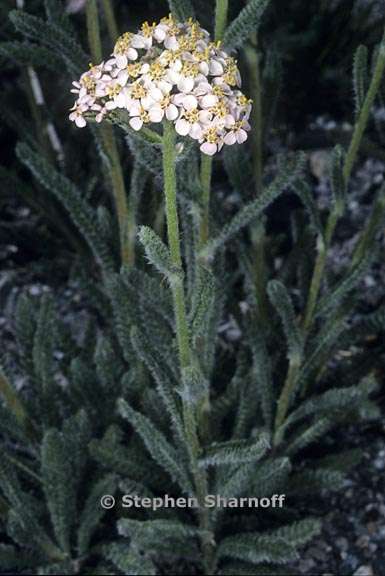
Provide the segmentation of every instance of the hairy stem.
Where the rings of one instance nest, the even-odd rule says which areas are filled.
[[[203,247],[209,239],[209,225],[210,203],[210,197],[212,174],[212,158],[202,154],[201,161],[201,176],[202,198],[201,196],[202,204],[202,216],[199,233],[199,246]]]
[[[204,154],[201,154],[201,187],[202,191],[201,200],[201,219],[199,233],[199,244],[201,248],[208,240],[210,236],[209,223],[210,201],[211,191],[212,169],[213,163],[212,158]],[[216,0],[215,21],[215,40],[218,41],[222,40],[227,25],[228,11],[228,0]]]
[[[123,172],[120,160],[118,148],[112,126],[106,124],[101,127],[101,135],[104,147],[109,160],[109,166],[112,189],[119,227],[121,260],[122,264],[129,266],[134,265],[135,255],[135,246],[136,226],[133,216],[129,214],[127,196],[125,185]],[[100,62],[102,59],[102,50],[99,21],[98,8],[96,0],[87,0],[87,24],[88,38],[91,54],[94,62]]]
[[[251,145],[252,163],[254,176],[255,196],[261,195],[263,184],[262,180],[263,170],[263,125],[262,92],[260,64],[260,56],[258,52],[257,39],[256,33],[251,38],[251,42],[245,49],[245,54],[249,80],[250,92],[253,102],[251,114],[252,133],[251,134]],[[266,241],[265,226],[262,221],[251,229],[251,239],[253,247],[254,259],[255,287],[258,300],[257,306],[259,318],[262,323],[266,325],[267,319],[267,308],[268,304],[266,294],[266,277],[265,247]]]
[[[176,332],[182,381],[186,370],[191,367],[192,359],[189,329],[187,319],[184,286],[180,240],[180,234],[177,208],[176,187],[176,132],[171,122],[165,122],[163,137],[163,172],[168,241],[171,259],[177,273],[176,278],[171,287],[173,296],[176,327]],[[207,479],[206,474],[198,465],[198,459],[201,451],[197,428],[197,422],[194,407],[188,399],[183,399],[183,415],[186,438],[188,443],[191,465],[197,497],[200,504],[199,518],[201,529],[205,531],[202,540],[202,549],[204,557],[205,569],[209,575],[212,566],[213,550],[212,539],[206,535],[210,527],[210,521],[208,510],[204,505],[205,498],[207,494]]]

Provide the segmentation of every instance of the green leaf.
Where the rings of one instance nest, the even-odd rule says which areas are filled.
[[[193,293],[193,299],[191,312],[189,321],[191,326],[191,336],[195,347],[199,338],[203,337],[207,330],[208,324],[212,313],[212,309],[215,297],[216,285],[215,279],[212,273],[205,268],[201,267],[198,269],[197,280],[197,284]]]
[[[224,538],[218,546],[218,558],[231,558],[255,564],[266,562],[277,564],[285,564],[292,561],[298,560],[298,555],[294,546],[292,545],[283,538],[279,536],[250,533],[244,533]]]
[[[323,237],[324,233],[317,204],[312,192],[312,188],[308,182],[304,180],[298,180],[292,187],[294,193],[296,193],[301,200],[309,216],[310,222],[311,227],[313,231]]]
[[[168,248],[154,231],[150,228],[146,226],[141,226],[138,235],[140,241],[144,248],[148,260],[159,272],[163,274],[169,279],[170,283],[173,283],[175,275],[179,276],[178,272],[173,269],[170,253]]]
[[[178,21],[182,22],[186,22],[190,17],[194,17],[195,13],[192,1],[190,0],[168,0],[169,7],[173,15]]]
[[[25,164],[44,187],[54,194],[57,199],[64,205],[74,223],[87,242],[96,259],[100,264],[104,271],[110,271],[115,267],[108,247],[102,237],[94,212],[75,185],[63,175],[57,171],[39,154],[33,151],[27,144],[19,143],[16,149],[17,155],[24,165]]]
[[[269,440],[267,434],[262,434],[256,441],[252,442],[244,440],[237,440],[220,443],[211,444],[205,451],[204,456],[200,459],[199,464],[202,467],[229,465],[237,465],[260,460],[266,453],[270,446]]]
[[[149,419],[134,410],[121,398],[118,402],[119,411],[122,417],[129,421],[133,428],[140,436],[153,459],[169,473],[173,480],[177,482],[184,492],[191,494],[193,493],[190,479],[187,472],[181,464],[177,453],[173,446],[169,443],[161,432],[151,423]]]
[[[268,285],[267,290],[270,300],[280,316],[283,326],[288,346],[288,358],[293,362],[299,363],[303,355],[304,339],[300,328],[297,321],[293,304],[286,288],[281,282],[275,280],[271,280]]]
[[[40,67],[48,69],[55,74],[62,64],[62,60],[46,47],[36,45],[29,42],[9,41],[0,43],[0,54],[3,58],[11,60],[16,64],[23,67],[30,65],[36,68],[40,68]]]
[[[310,444],[317,441],[329,431],[336,423],[327,418],[323,417],[318,419],[315,423],[305,428],[304,432],[297,432],[297,435],[295,439],[286,449],[286,453],[291,456],[302,450]]]
[[[294,161],[289,161],[285,163],[280,172],[271,185],[255,200],[245,205],[224,228],[221,233],[206,244],[201,251],[201,256],[206,259],[212,258],[217,250],[240,231],[247,226],[254,220],[279,196],[283,193],[283,191],[293,184],[298,177],[304,166],[305,160],[304,154],[300,153],[295,156]]]
[[[67,31],[53,23],[45,22],[41,18],[28,14],[21,10],[14,10],[10,12],[9,16],[17,31],[30,39],[42,44],[53,51],[56,56],[62,59],[71,75],[78,76],[86,69],[90,58],[84,53],[82,49],[76,41]]]
[[[116,542],[103,547],[103,551],[106,558],[115,564],[122,573],[132,576],[156,576],[157,571],[151,559],[147,556],[138,554],[138,552],[132,551],[128,545],[123,543]]]
[[[50,429],[44,436],[41,451],[41,460],[43,487],[47,499],[47,503],[56,537],[61,547],[66,553],[70,553],[71,546],[70,543],[72,531],[76,516],[76,492],[74,484],[72,467],[63,437],[56,429]]]
[[[333,201],[339,212],[341,214],[346,202],[346,186],[343,172],[346,154],[342,146],[338,145],[332,150],[330,170],[330,177]]]
[[[152,375],[157,385],[157,390],[168,412],[175,430],[182,441],[185,442],[184,431],[177,399],[175,393],[175,389],[173,386],[173,379],[164,366],[157,358],[156,349],[152,348],[150,344],[143,334],[136,328],[132,328],[131,335],[132,345],[139,358],[144,362]]]
[[[113,475],[109,475],[94,484],[87,498],[79,519],[79,526],[77,534],[77,543],[79,556],[83,556],[87,554],[92,536],[95,531],[99,529],[101,521],[105,513],[105,509],[100,505],[101,497],[107,494],[114,495],[117,487],[117,478]]]
[[[257,31],[259,27],[263,13],[269,4],[270,0],[249,0],[246,6],[241,11],[235,20],[231,22],[226,31],[224,36],[223,43],[227,50],[232,50],[240,48],[246,41],[252,33]]]
[[[368,50],[366,46],[360,45],[355,52],[353,64],[353,87],[355,99],[355,111],[357,118],[360,113],[365,99],[368,83]]]

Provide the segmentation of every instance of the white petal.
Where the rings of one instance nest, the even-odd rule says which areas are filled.
[[[178,85],[178,88],[181,92],[188,93],[192,91],[194,87],[194,79],[191,77],[182,77],[179,81],[177,87]]]
[[[125,108],[127,104],[127,100],[126,96],[122,91],[115,99],[117,107],[120,108]]]
[[[164,112],[160,107],[154,106],[149,111],[149,117],[151,121],[152,122],[156,123],[161,122],[164,116]]]
[[[129,48],[127,52],[127,56],[129,60],[133,60],[133,61],[137,59],[138,57],[138,51],[133,48]]]
[[[204,108],[209,108],[216,105],[218,101],[218,97],[213,94],[209,94],[207,95],[202,97],[202,98],[200,101],[201,107]]]
[[[183,107],[188,111],[190,111],[196,109],[198,105],[198,102],[194,95],[189,95],[184,97],[183,100]]]
[[[150,68],[149,64],[148,63],[144,63],[141,67],[140,69],[140,73],[143,74],[147,74],[149,72]]]
[[[154,32],[154,37],[158,42],[162,42],[164,41],[166,37],[166,33],[165,29],[161,26],[157,26]]]
[[[127,70],[121,70],[118,75],[117,80],[118,82],[122,87],[126,85],[129,77]]]
[[[134,101],[130,108],[130,116],[139,116],[141,112],[141,107],[139,103]]]
[[[173,104],[171,104],[167,107],[166,112],[166,116],[169,121],[174,121],[178,117],[179,111],[178,113],[178,108]]]
[[[86,126],[86,120],[81,116],[77,116],[75,120],[75,123],[77,127],[81,128]]]
[[[209,67],[210,74],[216,76],[221,76],[224,72],[223,66],[216,60],[212,59],[214,60],[211,60]]]
[[[208,62],[201,62],[199,66],[199,68],[200,72],[206,76],[208,76],[209,72],[209,67],[207,63]]]
[[[116,56],[116,64],[119,69],[123,69],[127,67],[128,61],[127,57],[124,55],[120,55],[120,54]]]
[[[235,133],[232,131],[227,133],[224,139],[225,144],[230,146],[235,144],[237,140]]]
[[[147,96],[141,99],[141,104],[144,110],[148,110],[155,104],[155,100],[149,96]]]
[[[200,150],[203,151],[201,152],[207,155],[212,156],[217,152],[217,146],[218,145],[211,143],[206,142],[200,146]]]
[[[172,89],[172,84],[169,83],[164,80],[160,80],[157,84],[158,88],[161,90],[164,95],[169,93]]]
[[[187,121],[183,119],[179,119],[176,123],[175,126],[176,132],[182,136],[185,136],[189,134],[191,126]]]
[[[225,119],[224,124],[226,128],[230,128],[235,124],[235,120],[233,116],[230,114],[225,117]]]
[[[242,129],[240,129],[237,131],[236,138],[237,142],[240,144],[244,143],[247,140],[248,136],[246,131]]]
[[[181,93],[178,93],[173,96],[173,103],[177,106],[182,106],[185,98],[186,97],[185,94]]]
[[[173,37],[166,37],[165,41],[164,42],[164,46],[168,49],[174,51],[178,49],[179,48],[179,44],[175,36],[171,36]]]
[[[169,70],[167,74],[167,77],[169,81],[173,84],[177,84],[180,80],[181,76],[180,73],[174,70]]]
[[[163,95],[162,91],[158,88],[155,87],[150,90],[149,95],[154,101],[160,101],[163,99]]]
[[[200,82],[197,86],[194,91],[194,94],[198,96],[202,96],[207,94],[210,93],[211,89],[211,87],[209,83],[207,82]]]
[[[212,117],[212,114],[207,110],[203,110],[199,112],[199,119],[202,124],[206,124],[210,122]]]
[[[133,117],[135,118],[131,118],[129,122],[131,126],[135,131],[139,131],[142,127],[143,125],[143,121],[138,117]]]
[[[198,140],[202,137],[203,133],[203,131],[201,127],[198,123],[194,123],[191,128],[190,133],[190,135],[193,139]]]
[[[138,48],[140,49],[145,48],[145,38],[139,34],[135,34],[132,39],[131,44],[133,48]]]
[[[110,101],[112,100],[106,102],[105,106],[107,110],[111,110],[116,109],[117,105],[117,104],[114,100]]]

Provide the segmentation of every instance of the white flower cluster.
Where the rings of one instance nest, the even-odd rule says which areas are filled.
[[[69,117],[79,128],[86,125],[85,113],[90,112],[96,113],[96,122],[101,122],[108,113],[116,108],[127,109],[130,118],[129,123],[134,130],[139,131],[145,124],[161,122],[164,118],[175,123],[176,132],[180,135],[187,136],[199,141],[201,152],[212,156],[224,146],[243,142],[247,139],[251,102],[240,90],[241,80],[236,60],[221,49],[220,43],[211,43],[209,33],[195,21],[190,20],[186,23],[177,23],[171,15],[156,23],[145,22],[137,34],[125,33],[118,39],[111,58],[85,72],[72,90],[78,97]]]

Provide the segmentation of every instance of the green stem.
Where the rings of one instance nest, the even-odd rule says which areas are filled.
[[[385,67],[385,30],[384,32],[375,67],[369,88],[355,126],[349,148],[346,157],[343,170],[345,185],[347,186],[361,143],[369,118],[371,109],[380,86]],[[325,240],[318,238],[318,252],[308,297],[303,327],[305,333],[309,330],[312,324],[319,293],[326,264],[328,249],[330,245],[337,222],[342,213],[342,207],[337,204],[330,214],[326,225]]]
[[[177,337],[180,363],[182,370],[190,365],[191,361],[190,341],[185,302],[184,289],[182,277],[182,260],[181,256],[179,224],[177,211],[176,190],[176,173],[175,169],[176,153],[176,138],[175,131],[171,123],[165,122],[164,126],[163,147],[163,170],[168,240],[172,264],[179,273],[180,280],[176,281],[172,287],[174,299]]]
[[[262,179],[263,171],[263,125],[262,92],[260,65],[260,58],[257,47],[257,37],[255,33],[251,39],[251,43],[245,49],[246,65],[247,63],[250,90],[250,94],[253,100],[253,105],[251,113],[251,122],[252,126],[251,139],[251,145],[252,163],[254,176],[255,194],[257,196],[261,194],[263,185]],[[259,318],[263,325],[268,322],[267,313],[268,304],[266,294],[266,272],[265,249],[266,240],[265,227],[264,223],[260,222],[256,227],[251,229],[251,238],[253,247],[254,259],[255,283],[256,292],[258,300],[258,312]]]
[[[218,41],[222,40],[226,29],[227,23],[228,14],[229,0],[216,0],[215,27],[215,40]]]
[[[277,446],[281,440],[281,436],[280,429],[285,420],[293,393],[301,364],[300,358],[290,359],[288,372],[286,380],[278,401],[275,424],[274,446]]]
[[[136,227],[133,215],[129,215],[128,204],[123,172],[120,160],[118,148],[112,126],[106,124],[101,127],[101,134],[106,153],[109,159],[111,183],[119,226],[121,258],[122,264],[129,266],[134,265],[135,255],[135,245]],[[86,8],[88,37],[89,44],[93,61],[99,63],[102,59],[102,50],[99,21],[98,8],[96,0],[87,0],[87,10]]]
[[[119,32],[112,3],[111,0],[103,0],[103,8],[106,20],[108,30],[111,41],[115,43],[119,35]]]
[[[171,122],[165,122],[163,136],[163,172],[168,241],[172,263],[178,273],[171,287],[173,296],[177,339],[182,381],[186,370],[191,367],[192,359],[189,328],[187,320],[182,262],[180,243],[180,234],[177,208],[176,187],[176,135],[174,127]],[[188,444],[192,471],[197,497],[200,504],[199,516],[200,526],[204,533],[202,537],[202,547],[206,572],[211,575],[213,559],[213,548],[212,539],[207,535],[211,525],[208,510],[204,505],[205,499],[208,492],[206,473],[199,468],[198,461],[201,450],[197,429],[197,422],[194,408],[189,400],[183,400],[183,415],[186,438]]]
[[[245,48],[245,55],[248,68],[248,72],[250,91],[253,101],[253,105],[251,113],[251,121],[253,128],[251,135],[251,146],[256,193],[258,196],[262,190],[262,140],[263,128],[262,105],[262,91],[260,73],[260,58],[255,41],[255,45],[250,45]]]
[[[199,238],[199,247],[201,248],[205,245],[209,238],[209,227],[210,205],[210,197],[212,174],[212,157],[203,154],[201,158],[201,177],[202,195],[201,199],[202,205],[202,217],[200,225]]]
[[[201,187],[202,191],[201,200],[201,219],[199,231],[199,247],[201,248],[208,240],[210,235],[209,226],[210,201],[211,191],[212,169],[213,163],[212,158],[204,154],[201,154]],[[216,0],[215,21],[215,40],[219,42],[223,38],[227,24],[228,12],[228,0]]]

